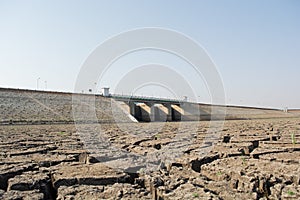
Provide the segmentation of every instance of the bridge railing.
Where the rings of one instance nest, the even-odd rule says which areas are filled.
[[[147,96],[128,95],[120,94],[110,94],[109,97],[116,99],[123,99],[134,100],[149,101],[153,101],[168,102],[172,102],[177,103],[188,102],[182,99],[166,98],[151,97]]]

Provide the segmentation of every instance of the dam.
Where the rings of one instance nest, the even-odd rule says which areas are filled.
[[[108,97],[115,100],[124,110],[135,118],[139,121],[144,122],[148,122],[161,121],[159,122],[168,121],[188,121],[209,120],[211,116],[210,114],[210,110],[200,107],[198,103],[188,102],[184,100],[168,99],[163,98],[145,97],[136,96],[116,95],[112,95]]]
[[[42,91],[6,88],[0,88],[0,124],[50,124],[56,123],[61,124],[70,123],[74,123],[74,116],[80,123],[121,123],[142,122],[185,121],[213,120],[224,119],[228,120],[233,119],[262,119],[284,117],[294,117],[299,114],[292,112],[284,112],[278,109],[273,109],[249,107],[237,106],[215,105],[191,102],[182,100],[120,95],[110,95],[106,96],[98,94],[86,94],[49,91]],[[74,107],[80,109],[76,116],[74,113]],[[95,118],[89,114],[95,111]],[[217,112],[212,115],[212,108]],[[226,110],[226,114],[222,111]]]

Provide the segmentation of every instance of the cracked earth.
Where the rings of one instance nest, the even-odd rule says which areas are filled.
[[[156,123],[124,123],[120,128],[117,124],[87,125],[82,125],[81,129],[87,132],[100,133],[116,148],[129,153],[144,156],[153,153],[163,151],[165,146],[171,144],[176,135],[191,132],[192,140],[173,161],[165,164],[153,171],[141,171],[132,172],[118,169],[106,159],[102,159],[104,149],[96,151],[87,148],[87,139],[80,134],[74,125],[4,125],[0,127],[0,199],[57,199],[61,200],[74,199],[205,199],[300,199],[300,123],[299,118],[279,119],[243,120],[226,121],[214,145],[205,143],[209,122],[178,122]],[[201,154],[206,148],[210,148],[207,153]],[[97,137],[95,137],[93,145],[97,144]],[[126,166],[126,160],[121,160],[122,164]]]

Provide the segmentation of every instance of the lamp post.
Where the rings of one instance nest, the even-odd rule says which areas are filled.
[[[40,78],[41,77],[37,78],[37,91],[39,88],[39,82]]]

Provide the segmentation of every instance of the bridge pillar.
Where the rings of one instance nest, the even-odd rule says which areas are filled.
[[[172,109],[171,104],[168,103],[163,105],[167,108],[167,112],[166,121],[172,121]]]
[[[133,116],[135,117],[135,112],[136,108],[134,107],[136,107],[135,103],[130,101],[128,104],[129,106],[129,113]]]
[[[136,106],[135,113],[139,121],[146,122],[150,122],[151,120],[151,107],[145,103],[137,103]]]
[[[157,103],[152,107],[151,112],[153,111],[153,117],[154,115],[153,121],[165,121],[163,122],[167,121],[167,117],[169,112],[168,113],[168,109],[165,105],[158,103]]]
[[[181,118],[184,113],[183,109],[179,106],[181,105],[173,104],[171,106],[171,111],[172,121],[181,121]]]

